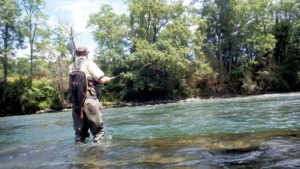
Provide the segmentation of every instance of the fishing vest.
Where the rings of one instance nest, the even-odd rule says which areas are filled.
[[[81,118],[83,118],[83,113],[82,111],[85,100],[90,98],[93,99],[97,99],[101,101],[100,96],[101,92],[98,86],[99,83],[95,80],[93,79],[89,79],[85,78],[87,77],[85,73],[84,72],[80,70],[82,66],[86,59],[79,59],[78,61],[74,62],[72,69],[72,70],[69,74],[69,86],[71,94],[72,94],[73,108],[76,114],[80,115]]]

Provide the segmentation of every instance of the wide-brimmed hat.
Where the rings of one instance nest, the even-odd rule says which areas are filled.
[[[83,56],[87,54],[88,52],[88,50],[86,46],[78,46],[76,49],[76,55],[79,56]]]

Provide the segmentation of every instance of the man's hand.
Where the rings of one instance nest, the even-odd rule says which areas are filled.
[[[112,78],[105,76],[103,76],[98,79],[98,83],[103,84],[108,83],[111,79]]]

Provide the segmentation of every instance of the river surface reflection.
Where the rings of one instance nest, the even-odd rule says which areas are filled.
[[[92,143],[91,136],[86,145],[75,145],[72,125],[71,112],[66,112],[46,114],[5,117],[0,118],[0,168],[300,168],[300,93],[289,93],[236,98],[193,101],[188,103],[179,103],[160,105],[104,109],[104,118],[106,133],[104,142],[98,145]]]

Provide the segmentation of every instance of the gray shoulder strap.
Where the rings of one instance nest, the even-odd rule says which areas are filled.
[[[74,70],[76,71],[80,71],[80,69],[82,65],[86,59],[80,59],[74,63]]]

